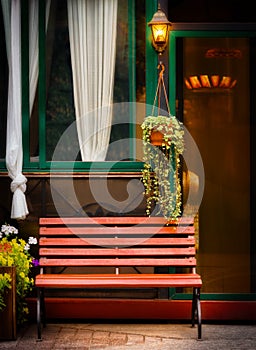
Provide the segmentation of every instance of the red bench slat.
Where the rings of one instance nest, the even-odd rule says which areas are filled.
[[[145,246],[151,245],[157,246],[161,245],[168,246],[176,245],[183,246],[190,246],[195,244],[195,240],[194,236],[190,236],[186,238],[164,238],[164,244],[162,238],[147,238],[139,242],[137,238],[127,238],[119,237],[111,238],[113,237],[105,238],[96,238],[90,237],[89,239],[83,238],[54,238],[56,237],[51,238],[41,237],[40,240],[40,246],[85,246],[89,246],[93,245],[98,246],[130,246],[134,245]]]
[[[151,274],[128,274],[124,275],[108,274],[103,275],[93,274],[64,274],[60,275],[52,274],[43,274],[37,276],[36,283],[38,287],[43,286],[43,287],[74,288],[120,288],[125,287],[123,288],[156,287],[193,287],[191,286],[201,287],[202,283],[200,276],[196,274],[163,274],[159,275]]]
[[[142,225],[166,225],[167,223],[170,225],[174,224],[175,225],[191,225],[194,221],[193,217],[183,217],[175,219],[168,221],[162,217],[141,217],[118,216],[114,217],[71,217],[59,218],[61,217],[55,218],[40,218],[39,221],[40,226],[47,225],[47,226],[52,225],[69,225],[84,224],[88,225],[90,224],[113,225],[127,225],[129,224],[134,225],[138,224]]]
[[[183,256],[191,256],[195,255],[195,247],[175,248],[167,248],[163,247],[157,248],[120,248],[94,248],[93,249],[87,248],[41,248],[39,252],[40,255],[49,257],[52,256],[84,256],[82,257],[91,256],[111,256],[115,257],[120,256],[142,256],[140,257],[149,256],[166,256],[170,255]]]
[[[95,226],[97,227],[83,226],[84,227],[78,226],[68,227],[64,226],[62,227],[41,227],[40,231],[40,235],[45,236],[59,235],[61,231],[61,235],[96,235],[94,234],[101,235],[117,235],[132,234],[136,235],[141,234],[149,236],[149,235],[160,234],[194,234],[194,226],[185,226],[175,227],[171,226],[165,227],[158,226],[148,227],[139,226],[121,227]]]
[[[135,258],[118,258],[114,259],[102,258],[90,258],[86,259],[80,258],[52,258],[54,259],[41,258],[39,261],[41,266],[84,266],[88,267],[89,266],[94,267],[98,266],[103,267],[127,267],[129,266],[134,267],[138,266],[139,267],[160,267],[167,266],[186,267],[192,267],[196,266],[196,259],[191,257],[192,258],[182,258],[184,259],[176,258],[163,259],[151,258],[145,258],[141,259]]]

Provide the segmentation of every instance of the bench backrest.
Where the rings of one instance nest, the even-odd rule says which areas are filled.
[[[190,267],[192,268],[196,266],[196,254],[193,218],[183,218],[171,221],[166,224],[165,218],[154,217],[73,217],[75,218],[40,218],[39,227],[40,238],[39,243],[40,266],[86,266],[95,267],[99,266],[118,267]]]

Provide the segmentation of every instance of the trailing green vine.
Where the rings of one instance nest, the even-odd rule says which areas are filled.
[[[143,133],[142,139],[143,141],[143,156],[144,166],[142,172],[142,181],[145,187],[146,207],[146,214],[151,215],[154,209],[154,215],[162,215],[167,219],[171,219],[176,218],[181,215],[181,206],[182,202],[181,193],[181,187],[179,174],[180,166],[180,157],[184,150],[184,133],[183,124],[177,120],[175,116],[147,116],[144,120],[141,126]],[[163,135],[163,141],[161,146],[156,147],[151,144],[151,133],[159,130]]]

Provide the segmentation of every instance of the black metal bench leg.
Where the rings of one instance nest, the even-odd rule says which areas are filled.
[[[195,325],[196,313],[197,301],[196,292],[196,288],[193,288],[193,292],[192,307],[191,313],[192,327],[196,326]]]
[[[200,288],[193,288],[192,310],[192,327],[194,327],[196,322],[197,322],[198,328],[198,339],[200,340],[202,337],[202,321],[201,312],[200,293]]]
[[[41,298],[42,300],[41,295],[41,290],[39,287],[37,290],[37,336],[38,334],[37,338],[37,341],[41,341],[42,340],[41,333]]]
[[[202,321],[201,310],[200,293],[200,288],[195,288],[197,289],[196,294],[197,298],[196,296],[196,303],[197,315],[198,331],[198,338],[199,340],[202,339]]]

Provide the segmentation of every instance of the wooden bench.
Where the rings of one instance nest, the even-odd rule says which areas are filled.
[[[40,228],[39,251],[41,272],[35,277],[35,285],[37,289],[37,318],[38,340],[41,340],[41,324],[45,325],[45,308],[44,293],[45,289],[72,288],[76,289],[95,288],[178,288],[191,288],[192,296],[192,326],[198,325],[198,340],[202,337],[200,297],[200,290],[202,283],[200,275],[196,273],[196,254],[193,218],[183,218],[171,221],[166,226],[166,219],[158,217],[78,217],[70,218],[40,218]],[[165,267],[172,273],[153,273],[156,267]],[[85,272],[88,267],[98,269],[97,273]],[[103,273],[104,267],[111,267],[112,273]],[[134,273],[123,272],[128,267],[134,269]],[[141,272],[145,267],[150,269],[150,273]],[[55,273],[61,266],[65,271]],[[67,272],[71,266],[72,272]]]

